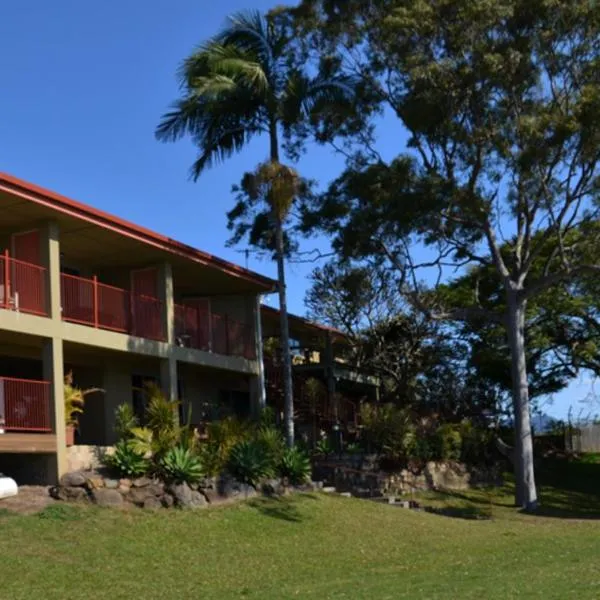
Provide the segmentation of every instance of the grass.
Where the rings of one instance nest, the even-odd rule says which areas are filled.
[[[600,522],[594,519],[599,508],[600,464],[544,465],[542,495],[546,513],[534,516],[522,514],[510,507],[510,486],[500,490],[424,496],[419,500],[441,514],[397,508],[366,501],[321,495],[304,495],[276,500],[261,499],[238,505],[191,513],[130,511],[126,512],[55,505],[35,516],[0,516],[0,565],[1,597],[14,599],[153,598],[251,599],[324,598],[378,599],[417,598],[600,598]],[[571,473],[594,468],[595,485],[580,481]],[[563,469],[570,474],[564,487],[554,486]]]

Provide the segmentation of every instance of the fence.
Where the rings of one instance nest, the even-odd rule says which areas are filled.
[[[256,359],[256,351],[253,326],[238,321],[226,315],[211,313],[206,308],[189,305],[175,305],[175,335],[180,345],[201,350],[210,351],[218,354],[234,356],[241,356],[251,360]]]
[[[567,448],[575,452],[586,453],[600,453],[600,424],[592,424],[584,426],[572,428],[572,432],[567,432],[566,439]]]
[[[51,432],[52,428],[50,414],[50,382],[8,378],[0,378],[0,423],[2,428],[8,431]]]
[[[47,316],[46,295],[46,268],[9,257],[7,250],[0,257],[0,307],[5,309],[18,311],[43,316]]]
[[[131,334],[140,337],[162,341],[166,339],[163,323],[163,305],[161,301],[152,297],[133,294],[127,290],[101,283],[95,277],[88,279],[62,273],[61,278],[62,318],[66,321],[112,331]]]

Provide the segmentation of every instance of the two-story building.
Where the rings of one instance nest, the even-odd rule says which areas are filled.
[[[143,382],[156,381],[172,399],[180,399],[185,415],[191,406],[192,422],[200,422],[228,408],[242,415],[254,411],[265,402],[260,325],[260,295],[274,291],[275,281],[93,208],[5,174],[0,174],[0,397],[0,470],[8,474],[36,471],[38,480],[52,482],[67,469],[63,381],[66,372],[72,371],[77,386],[103,389],[89,396],[78,429],[78,443],[102,445],[114,443],[114,411],[119,404],[129,402],[141,417],[144,409]]]

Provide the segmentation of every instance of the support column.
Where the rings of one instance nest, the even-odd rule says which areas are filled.
[[[168,399],[172,401],[178,401],[178,375],[177,362],[175,358],[170,356],[169,358],[161,360],[160,367],[160,374],[161,386]]]
[[[166,341],[170,344],[175,344],[175,319],[174,296],[174,291],[172,270],[172,266],[170,262],[165,262],[160,265],[159,274],[159,297],[163,304],[163,325],[166,336]]]
[[[49,317],[56,321],[62,320],[61,298],[60,246],[58,225],[54,222],[48,222],[43,229],[41,239],[41,253],[42,263],[47,270],[46,293],[46,300]]]
[[[50,389],[50,413],[53,417],[53,429],[56,436],[56,471],[49,474],[51,480],[57,481],[66,472],[67,464],[65,430],[66,430],[64,396],[64,368],[62,339],[52,338],[44,340],[43,349],[43,375],[44,379],[51,382]]]
[[[250,382],[251,399],[253,416],[258,417],[260,413],[266,406],[266,392],[265,381],[263,347],[261,309],[261,296],[257,296],[253,307],[255,328],[255,343],[257,367],[258,371],[256,376],[252,376]]]
[[[56,438],[56,460],[53,473],[49,473],[50,480],[56,481],[66,472],[67,463],[65,411],[64,398],[64,372],[63,343],[60,334],[60,323],[62,319],[61,296],[60,250],[59,229],[56,222],[50,221],[43,227],[41,238],[41,257],[43,265],[47,269],[46,290],[46,304],[49,316],[56,326],[53,328],[56,332],[53,337],[44,340],[42,354],[44,379],[50,382],[50,413],[52,417],[53,428]]]

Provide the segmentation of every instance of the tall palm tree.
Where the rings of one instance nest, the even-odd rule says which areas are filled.
[[[208,168],[242,150],[253,137],[267,135],[269,142],[269,159],[256,171],[256,177],[266,194],[264,198],[269,204],[275,240],[274,254],[277,263],[283,373],[286,439],[291,446],[294,442],[292,379],[285,274],[284,223],[297,189],[297,175],[294,170],[280,163],[280,135],[291,132],[293,127],[312,117],[322,115],[350,102],[352,98],[351,81],[340,79],[310,78],[300,69],[290,65],[289,54],[291,40],[273,18],[256,12],[245,12],[230,16],[227,26],[214,37],[202,45],[182,63],[179,73],[182,95],[162,118],[155,134],[160,141],[174,141],[189,135],[198,149],[198,156],[191,169],[192,178],[196,179]]]

